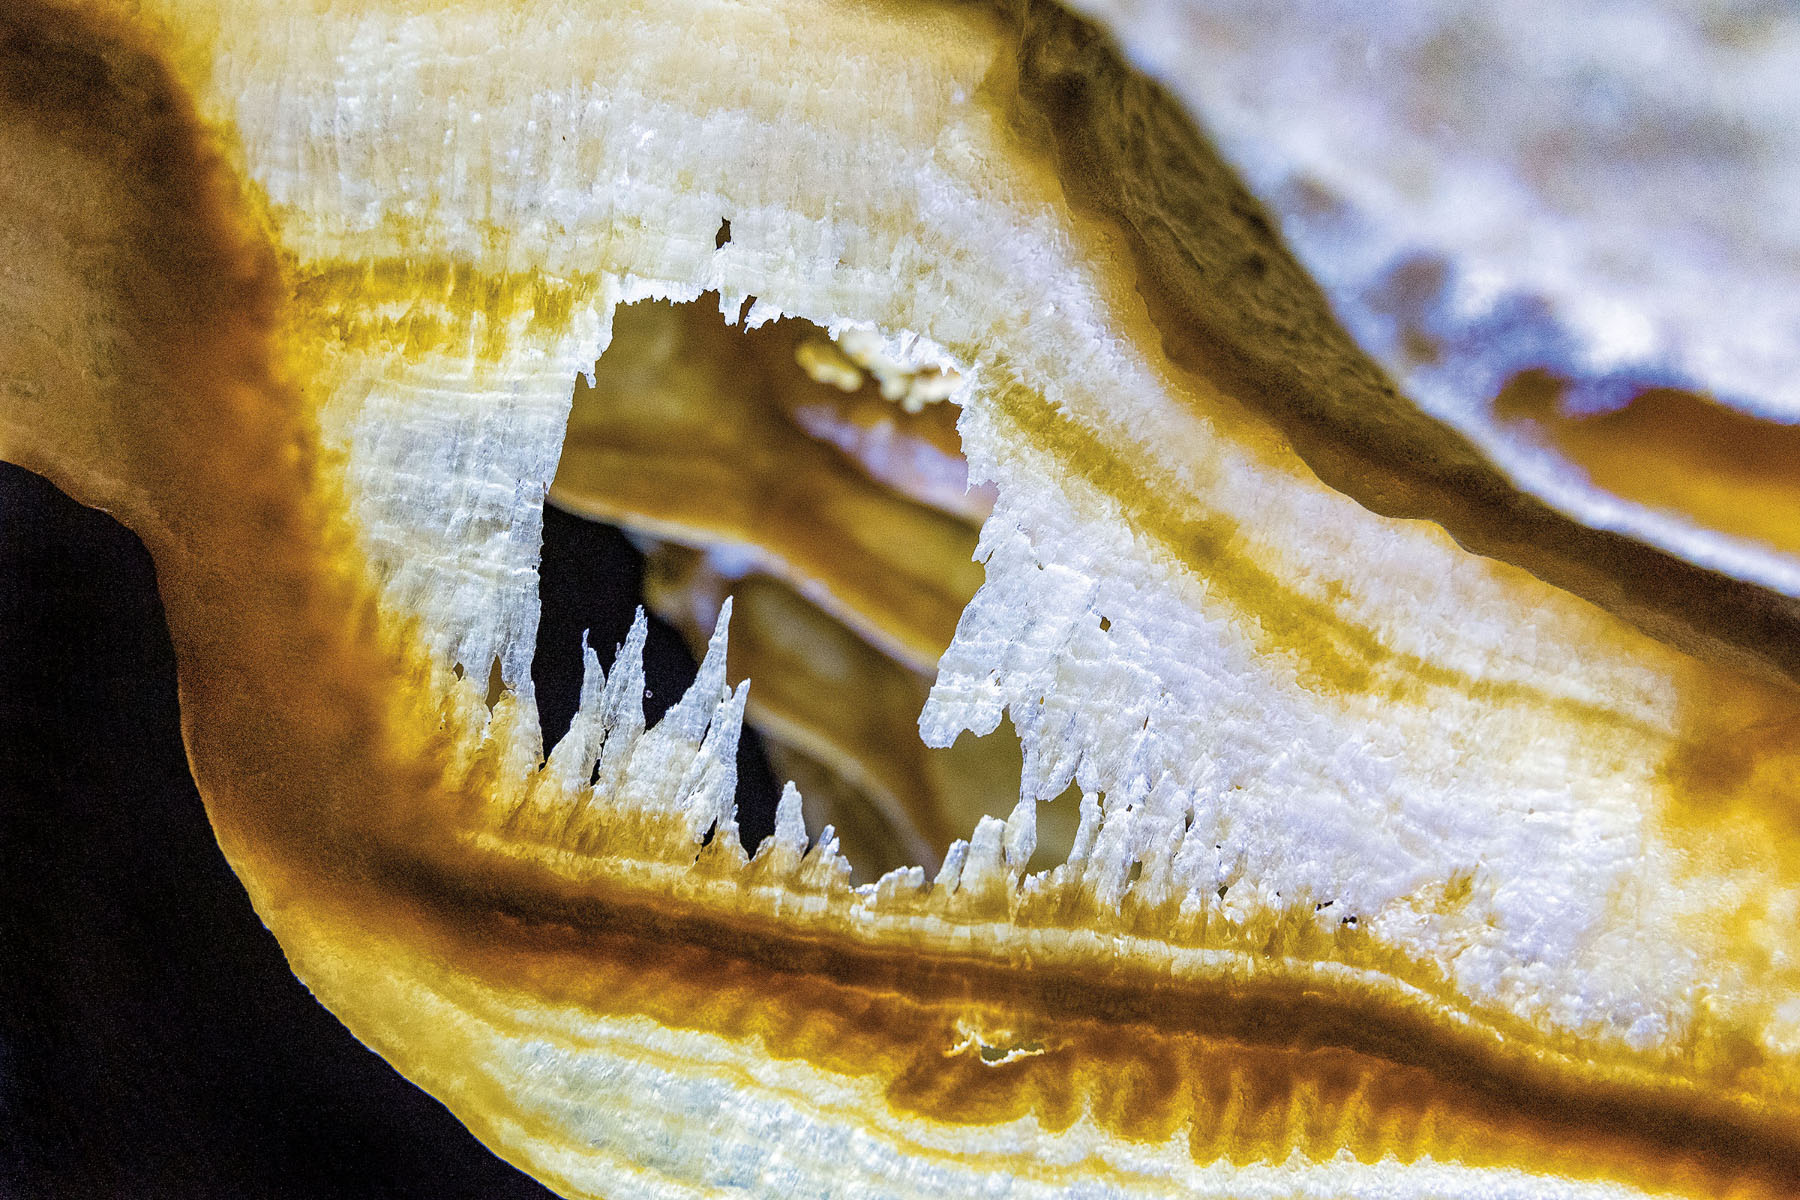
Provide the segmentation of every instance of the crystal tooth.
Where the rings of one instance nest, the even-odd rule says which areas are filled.
[[[602,708],[606,678],[597,656],[589,644],[588,631],[582,633],[583,677],[579,705],[567,731],[552,751],[542,774],[542,786],[548,788],[552,799],[571,798],[587,784],[606,740],[607,731]]]
[[[777,805],[774,830],[758,844],[751,862],[777,880],[797,876],[806,857],[808,843],[803,814],[803,799],[797,786],[791,781],[786,781]]]
[[[1007,879],[1003,845],[1008,824],[995,817],[984,815],[978,820],[968,843],[957,891],[984,890]]]
[[[1108,797],[1102,814],[1093,852],[1086,865],[1083,878],[1098,904],[1116,909],[1128,889],[1131,868],[1138,860],[1140,823],[1143,813],[1142,800],[1149,790],[1146,781],[1140,775],[1129,782],[1121,795]]]
[[[1074,875],[1084,871],[1092,855],[1101,820],[1101,810],[1097,793],[1087,789],[1081,796],[1078,828],[1065,861],[1066,868]]]
[[[647,622],[644,610],[639,607],[625,641],[616,652],[612,670],[603,687],[599,704],[603,737],[594,770],[594,791],[596,796],[613,796],[620,792],[633,754],[645,728],[643,701],[645,687],[644,650],[647,634]]]
[[[1037,811],[1038,799],[1034,796],[1026,796],[1021,798],[1006,821],[1003,849],[1006,864],[1015,873],[1023,870],[1035,851],[1037,839]]]
[[[785,849],[797,856],[804,854],[808,845],[803,816],[802,797],[793,781],[788,781],[785,785],[777,806],[774,832],[763,843],[764,847]]]
[[[694,682],[680,700],[669,709],[658,726],[687,739],[697,746],[701,741],[721,699],[729,694],[726,685],[726,666],[729,625],[732,608],[732,598],[727,596],[721,607],[715,626]]]
[[[725,683],[726,642],[731,606],[729,597],[723,606],[694,683],[654,727],[640,739],[632,755],[619,797],[622,806],[653,811],[678,805],[686,794],[683,787],[718,705],[729,696]]]
[[[958,839],[951,844],[946,853],[942,864],[933,881],[935,887],[952,893],[958,888],[970,846],[968,840]]]
[[[878,908],[892,904],[904,897],[912,897],[925,887],[926,883],[923,868],[915,866],[892,869],[877,880],[871,891],[872,905]]]
[[[685,810],[690,834],[698,842],[709,829],[714,830],[714,839],[735,848],[737,855],[742,856],[741,845],[738,841],[735,798],[737,775],[736,757],[750,681],[745,680],[715,709],[703,743],[683,781],[681,804]]]
[[[827,825],[822,831],[816,844],[802,862],[795,878],[796,884],[804,890],[826,893],[837,891],[847,891],[850,868],[849,862],[839,852],[839,840],[833,826]]]

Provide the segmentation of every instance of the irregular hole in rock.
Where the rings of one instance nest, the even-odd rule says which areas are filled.
[[[501,659],[497,655],[490,664],[485,702],[490,709],[495,706],[506,689]]]
[[[984,574],[974,558],[980,523],[993,508],[990,490],[969,486],[953,401],[962,380],[950,363],[904,355],[875,333],[850,327],[833,336],[810,322],[785,318],[748,327],[720,316],[722,306],[740,317],[750,310],[708,294],[691,303],[644,302],[616,311],[612,344],[594,367],[593,383],[579,376],[551,506],[618,528],[618,539],[644,555],[636,594],[699,654],[727,596],[733,599],[727,679],[752,679],[747,719],[762,737],[777,773],[799,784],[811,834],[834,825],[854,877],[866,881],[903,864],[936,870],[953,839],[968,836],[981,815],[1007,816],[1018,801],[1022,754],[1011,726],[939,751],[925,747],[916,727],[937,663]],[[1040,808],[1035,870],[1061,863],[1074,839],[1079,800],[1072,794]],[[543,719],[548,745],[569,719],[561,708]],[[614,635],[589,639],[604,657],[630,620],[627,608]],[[574,654],[561,669],[577,680]],[[747,845],[757,836],[740,815]]]

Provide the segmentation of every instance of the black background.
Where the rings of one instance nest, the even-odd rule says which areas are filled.
[[[214,843],[180,745],[173,659],[148,555],[132,535],[103,514],[78,507],[37,476],[0,463],[0,1197],[390,1197],[506,1199],[550,1194],[487,1152],[444,1109],[354,1040],[293,977]],[[582,629],[605,661],[627,630],[637,599],[643,562],[618,531],[547,511],[542,624],[534,669],[547,741],[566,728],[578,696]],[[653,620],[647,657],[648,715],[654,720],[694,677],[694,663],[676,634]],[[747,846],[771,830],[776,787],[749,730],[740,757],[740,820]]]

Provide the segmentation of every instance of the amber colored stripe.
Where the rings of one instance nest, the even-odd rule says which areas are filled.
[[[642,1015],[668,1026],[745,1040],[756,1052],[852,1077],[879,1076],[893,1111],[952,1125],[989,1124],[1031,1115],[1055,1132],[1086,1112],[1110,1135],[1155,1144],[1184,1129],[1196,1161],[1282,1161],[1292,1149],[1317,1161],[1347,1148],[1361,1161],[1436,1159],[1620,1182],[1693,1194],[1792,1195],[1800,1192],[1800,1129],[1786,1116],[1700,1092],[1569,1072],[1506,1041],[1321,981],[1279,977],[1274,968],[1237,979],[1179,979],[1124,959],[1099,967],[978,959],[897,944],[891,949],[598,885],[568,885],[527,867],[394,856],[376,864],[380,888],[408,905],[394,927],[416,947],[535,1005],[573,1005],[598,1016]],[[969,1020],[1043,1051],[997,1066],[972,1053],[947,1056]]]
[[[1389,700],[1421,703],[1426,687],[1448,688],[1493,704],[1522,704],[1546,710],[1566,721],[1624,730],[1660,740],[1664,734],[1613,709],[1563,696],[1521,681],[1480,679],[1419,656],[1394,649],[1326,603],[1298,592],[1239,549],[1238,524],[1222,514],[1185,512],[1169,499],[1169,490],[1152,486],[1116,449],[1029,389],[1014,385],[996,399],[996,412],[1036,449],[1052,456],[1067,475],[1083,480],[1120,504],[1133,530],[1154,539],[1174,561],[1207,583],[1210,592],[1254,620],[1239,623],[1266,653],[1286,655],[1300,667],[1302,679],[1320,694],[1382,691]]]
[[[1800,551],[1800,482],[1794,467],[1800,460],[1800,427],[1755,417],[1724,407],[1699,394],[1668,388],[1646,389],[1619,409],[1593,414],[1563,412],[1561,400],[1568,383],[1544,371],[1525,371],[1513,377],[1494,401],[1494,414],[1508,424],[1525,426],[1534,441],[1549,441],[1597,487],[1655,510],[1681,515],[1702,526],[1790,553]]]

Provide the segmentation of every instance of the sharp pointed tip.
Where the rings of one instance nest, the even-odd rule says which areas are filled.
[[[1002,840],[1004,858],[1007,865],[1015,870],[1022,870],[1035,851],[1037,839],[1037,801],[1034,795],[1022,797],[1006,820]]]
[[[788,780],[778,801],[773,838],[777,844],[803,852],[806,846],[806,834],[803,816],[801,795],[796,785]]]
[[[703,677],[717,674],[722,684],[729,639],[729,625],[732,608],[732,598],[728,595],[724,600],[704,654],[699,673]]]

